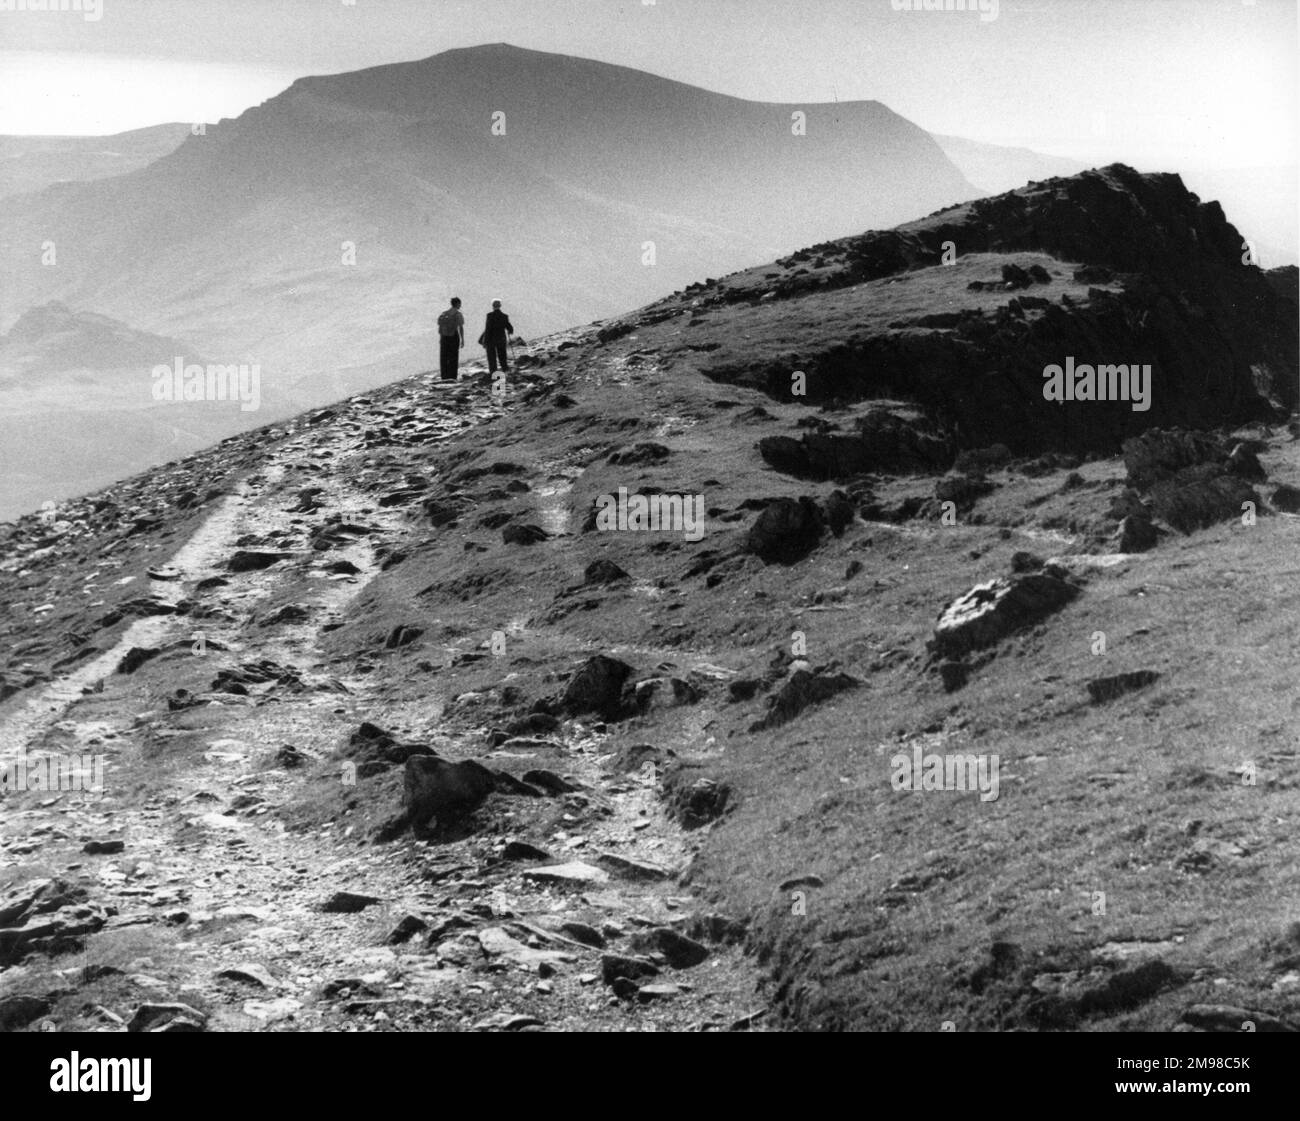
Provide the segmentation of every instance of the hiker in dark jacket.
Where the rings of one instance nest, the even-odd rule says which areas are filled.
[[[501,309],[501,300],[493,300],[492,309],[487,315],[484,332],[481,340],[487,351],[489,369],[489,373],[494,373],[498,366],[504,371],[509,371],[509,366],[507,349],[509,336],[515,333],[507,315]]]

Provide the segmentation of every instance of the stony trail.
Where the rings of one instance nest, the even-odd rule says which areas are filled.
[[[753,967],[737,946],[740,934],[674,882],[692,855],[687,838],[661,811],[651,770],[610,771],[600,734],[575,724],[552,736],[511,740],[484,756],[483,746],[439,738],[438,754],[547,768],[566,776],[552,798],[554,825],[546,854],[509,847],[511,809],[497,832],[444,841],[401,839],[381,845],[344,818],[305,826],[298,805],[316,798],[323,770],[345,794],[358,782],[354,765],[339,761],[340,731],[366,722],[428,726],[449,698],[405,695],[380,675],[336,668],[321,642],[394,551],[417,544],[408,513],[377,500],[378,485],[401,471],[371,444],[375,433],[396,428],[427,444],[501,411],[486,395],[438,384],[430,376],[391,387],[277,441],[164,563],[152,565],[148,591],[177,612],[136,619],[109,649],[4,712],[4,753],[104,755],[104,791],[31,791],[4,801],[0,865],[17,896],[40,875],[74,886],[104,924],[70,955],[30,958],[2,972],[4,994],[25,993],[44,1001],[30,1026],[115,1031],[148,1019],[153,1030],[605,1030],[758,1028],[763,1010]],[[139,683],[160,673],[178,688],[163,699]],[[216,673],[231,691],[210,691],[198,682]],[[71,992],[78,992],[80,1013],[67,1020]],[[132,658],[150,670],[122,673]]]

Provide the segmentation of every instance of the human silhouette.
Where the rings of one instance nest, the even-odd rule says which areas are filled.
[[[501,300],[493,300],[492,309],[487,315],[481,342],[487,350],[489,373],[494,373],[499,366],[504,371],[509,371],[508,352],[508,339],[515,332],[506,313],[501,310]]]
[[[460,311],[461,301],[459,297],[453,297],[450,302],[451,306],[440,314],[437,321],[440,343],[440,371],[442,380],[456,380],[458,373],[459,351],[464,345],[464,317]]]

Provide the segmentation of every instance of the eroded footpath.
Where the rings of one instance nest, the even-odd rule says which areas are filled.
[[[428,532],[408,507],[423,480],[410,477],[414,452],[501,412],[475,368],[459,387],[420,377],[292,422],[166,557],[140,553],[133,581],[152,605],[90,659],[11,699],[4,705],[4,757],[101,756],[105,766],[103,791],[11,791],[0,804],[5,929],[0,934],[0,1016],[9,1030],[562,1030],[745,1029],[763,1026],[755,970],[739,949],[743,927],[710,912],[677,881],[692,855],[686,834],[662,813],[652,772],[612,757],[599,728],[568,721],[545,735],[513,737],[484,755],[481,729],[465,744],[439,730],[436,748],[442,758],[476,758],[533,776],[528,798],[503,799],[489,827],[375,843],[373,813],[385,798],[395,807],[401,768],[373,778],[350,751],[380,724],[429,733],[449,700],[433,679],[427,691],[405,693],[364,657],[339,658],[326,644],[374,576]],[[547,848],[518,840],[515,826],[526,820]]]

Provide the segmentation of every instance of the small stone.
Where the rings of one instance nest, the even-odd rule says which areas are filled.
[[[301,1002],[291,997],[282,997],[276,1000],[266,1001],[248,1001],[244,1003],[242,1011],[246,1014],[267,1022],[271,1022],[288,1018],[303,1006]]]
[[[658,1000],[667,999],[681,994],[682,990],[676,985],[669,983],[657,983],[638,987],[636,994],[637,1000],[643,1003],[648,1003]]]
[[[525,880],[541,883],[580,886],[584,884],[601,884],[609,882],[609,875],[600,868],[581,862],[574,862],[525,870],[522,875]]]
[[[1274,490],[1271,501],[1274,508],[1282,512],[1295,514],[1300,513],[1300,488],[1286,484],[1281,484]]]
[[[188,1005],[180,1003],[143,1003],[135,1011],[128,1022],[127,1028],[128,1032],[137,1032],[150,1031],[159,1023],[179,1017],[195,1022],[201,1025],[206,1022],[207,1017],[201,1012]]]
[[[781,892],[792,890],[799,887],[824,887],[824,881],[819,875],[809,874],[785,880],[778,886]]]
[[[521,841],[516,840],[507,843],[502,852],[502,858],[509,861],[532,860],[545,860],[550,859],[550,854],[537,846]]]
[[[662,955],[670,967],[679,969],[692,967],[701,963],[709,957],[709,951],[707,947],[669,927],[660,927],[635,935],[631,942],[631,948],[642,953],[657,953]]]
[[[656,882],[668,879],[672,874],[669,870],[659,866],[609,853],[602,853],[597,856],[597,863],[602,867],[620,879],[643,882]]]
[[[233,554],[229,559],[226,566],[228,571],[238,573],[260,570],[289,557],[288,553],[247,550],[241,550]]]
[[[613,986],[614,982],[619,979],[635,980],[658,975],[659,969],[653,962],[644,958],[613,954],[603,954],[601,960],[601,975],[606,984]]]
[[[5,1032],[16,1031],[49,1012],[52,1005],[49,998],[23,994],[0,997],[0,1030]]]
[[[94,855],[108,855],[123,852],[125,847],[125,841],[118,839],[105,841],[90,841],[83,846],[83,853]]]
[[[1159,672],[1148,670],[1134,671],[1091,680],[1087,684],[1087,689],[1093,704],[1104,703],[1115,699],[1127,693],[1145,688],[1160,678]]]
[[[579,943],[596,948],[603,948],[606,943],[605,937],[598,930],[591,926],[581,922],[571,920],[560,924],[559,931]]]
[[[524,773],[521,780],[525,783],[539,788],[555,795],[573,792],[577,789],[552,772],[544,769],[533,769]]]
[[[386,939],[387,945],[396,945],[405,943],[417,934],[428,929],[428,923],[423,919],[413,914],[406,914],[397,923]]]
[[[243,964],[237,966],[221,970],[216,973],[217,977],[254,985],[267,989],[274,989],[279,987],[278,983],[262,966],[254,964]]]
[[[335,892],[320,908],[324,913],[340,913],[349,914],[359,912],[370,906],[375,905],[382,901],[377,897],[345,891]]]

